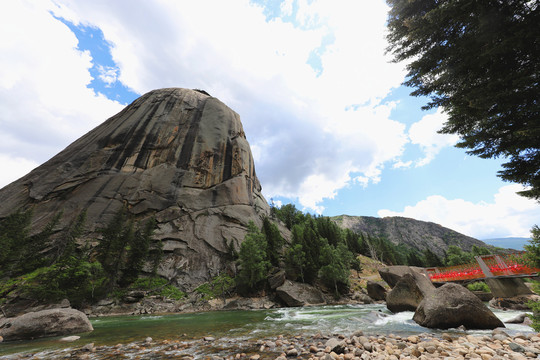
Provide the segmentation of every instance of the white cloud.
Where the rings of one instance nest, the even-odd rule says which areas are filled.
[[[10,1],[1,3],[0,8],[0,86],[0,163],[3,175],[0,181],[0,187],[20,177],[22,171],[48,159],[77,138],[122,108],[119,104],[110,100],[86,87],[91,81],[89,70],[92,59],[89,53],[76,50],[78,40],[69,28],[54,18],[48,11],[55,5],[48,1]]]
[[[447,119],[447,115],[443,113],[440,108],[435,113],[426,115],[419,121],[411,125],[408,133],[411,143],[420,146],[421,150],[425,153],[425,157],[416,161],[416,166],[422,166],[427,164],[433,160],[440,150],[446,147],[455,145],[459,138],[457,135],[438,134],[438,132],[446,121]]]
[[[303,1],[283,3],[280,10],[284,16],[295,13],[301,24],[297,26],[277,18],[267,22],[261,7],[246,0],[232,2],[214,1],[180,1],[138,2],[97,0],[93,1],[58,1],[63,4],[56,12],[69,20],[100,28],[111,47],[111,54],[119,69],[117,80],[136,92],[143,93],[155,88],[174,86],[204,89],[219,98],[240,114],[249,140],[257,160],[257,169],[266,197],[285,196],[299,199],[304,207],[320,211],[320,201],[335,196],[337,191],[361,176],[365,184],[378,181],[385,162],[394,160],[400,156],[407,141],[404,125],[387,118],[395,104],[384,104],[380,101],[403,80],[404,72],[401,65],[390,63],[384,52],[386,45],[384,37],[387,8],[383,0],[370,2],[347,1],[338,6],[329,0]],[[320,47],[324,37],[333,36],[331,44],[321,51],[322,72],[318,74],[307,62],[312,52]]]
[[[118,73],[118,69],[114,67],[98,65],[97,69],[99,73],[99,78],[105,83],[109,86],[117,81]]]
[[[17,157],[11,157],[4,154],[0,154],[0,167],[1,165],[0,174],[0,186],[6,185],[10,183],[14,180],[23,176],[39,165],[38,163],[23,158]]]
[[[521,185],[514,184],[501,187],[494,197],[492,202],[481,202],[475,203],[461,199],[448,199],[439,195],[430,196],[414,205],[405,207],[403,211],[392,211],[384,209],[379,211],[378,215],[382,217],[393,216],[400,216],[412,218],[419,220],[434,222],[467,235],[481,239],[505,237],[529,237],[532,226],[538,222],[540,212],[538,202],[517,195],[516,192],[524,189]]]

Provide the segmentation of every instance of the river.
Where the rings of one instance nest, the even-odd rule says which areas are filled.
[[[242,342],[285,335],[343,334],[349,335],[360,329],[367,334],[388,334],[405,335],[425,333],[438,334],[442,331],[424,328],[412,321],[413,312],[405,312],[397,314],[391,314],[383,303],[372,305],[343,305],[244,311],[224,311],[178,314],[138,316],[105,317],[90,319],[95,331],[84,334],[80,334],[81,338],[73,343],[64,343],[59,341],[60,337],[25,341],[0,343],[0,355],[42,351],[73,347],[80,347],[88,343],[93,343],[97,346],[121,344],[143,340],[149,337],[157,341],[172,339],[192,340],[210,336],[220,341],[235,341]],[[516,311],[503,311],[491,309],[503,322],[522,312]],[[506,324],[510,332],[533,332],[532,328],[520,325]],[[492,331],[467,331],[466,334],[488,334]],[[449,330],[456,332],[464,331]]]

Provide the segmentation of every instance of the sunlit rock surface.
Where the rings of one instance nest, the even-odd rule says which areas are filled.
[[[140,97],[122,111],[82,137],[51,159],[25,176],[0,190],[0,217],[4,217],[20,208],[32,208],[34,212],[33,228],[43,227],[58,211],[64,211],[60,228],[65,228],[74,217],[83,210],[87,210],[87,231],[84,238],[94,240],[100,235],[95,231],[104,226],[121,207],[125,206],[136,219],[143,220],[155,216],[159,225],[155,238],[163,241],[165,255],[159,269],[159,274],[172,279],[179,286],[188,289],[207,279],[226,266],[227,241],[238,246],[245,236],[247,224],[251,220],[260,225],[262,216],[269,214],[269,207],[261,193],[261,186],[255,172],[253,157],[238,114],[217,99],[199,91],[175,88],[152,91]]]

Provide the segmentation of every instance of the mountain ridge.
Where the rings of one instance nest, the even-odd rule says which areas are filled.
[[[330,218],[334,221],[341,227],[366,235],[385,238],[395,245],[403,244],[418,251],[430,250],[441,257],[451,244],[459,247],[466,251],[470,251],[473,245],[484,247],[491,247],[482,241],[460,233],[436,223],[424,221],[403,217],[386,217],[382,218],[369,216],[361,216],[339,215]]]

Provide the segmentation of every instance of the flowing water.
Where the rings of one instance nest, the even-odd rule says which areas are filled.
[[[80,347],[88,343],[93,343],[97,346],[142,341],[147,337],[151,337],[155,340],[176,339],[190,340],[210,336],[215,338],[241,341],[275,337],[279,335],[290,335],[339,334],[350,335],[359,329],[368,334],[388,334],[405,335],[425,333],[437,334],[441,331],[424,328],[412,321],[413,313],[407,312],[392,314],[387,310],[385,305],[353,305],[323,306],[296,308],[285,308],[266,310],[205,312],[188,314],[106,317],[91,319],[94,331],[86,334],[80,334],[81,338],[72,344],[59,342],[60,337],[16,342],[0,343],[0,355],[72,347]],[[500,311],[492,309],[503,322],[522,312],[516,311]],[[520,325],[506,324],[510,332],[533,332],[532,328]],[[487,334],[492,331],[467,331],[466,334]],[[459,333],[464,331],[450,330]]]

